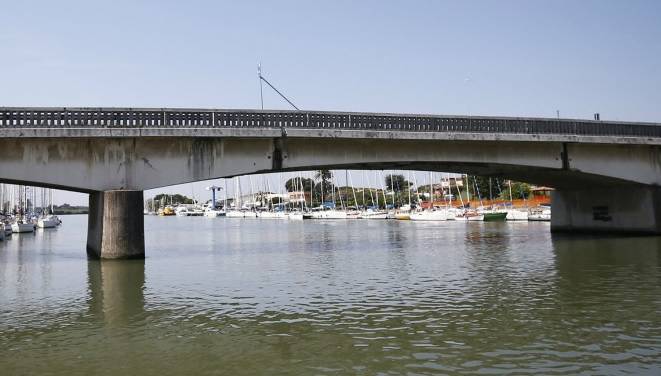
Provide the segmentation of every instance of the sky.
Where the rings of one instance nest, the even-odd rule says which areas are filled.
[[[255,108],[260,106],[257,64],[261,62],[265,76],[303,110],[319,110],[552,117],[589,118],[599,111],[602,120],[661,121],[661,1],[556,0],[486,1],[240,1],[29,1],[0,0],[0,106]],[[160,192],[200,192],[213,181],[145,192],[147,197]],[[289,106],[270,90],[264,90],[264,108],[288,110]],[[87,204],[86,195],[57,191],[56,203]]]

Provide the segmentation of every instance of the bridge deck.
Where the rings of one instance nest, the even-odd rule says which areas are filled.
[[[306,111],[192,109],[76,108],[20,108],[0,107],[0,128],[117,128],[121,129],[146,128],[247,128],[345,130],[359,130],[462,133],[575,135],[580,136],[605,136],[661,138],[661,124],[655,123],[600,121],[569,119],[423,115],[419,114],[394,114]]]

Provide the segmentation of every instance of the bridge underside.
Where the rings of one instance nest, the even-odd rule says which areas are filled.
[[[142,190],[209,179],[268,172],[308,170],[325,167],[343,169],[411,169],[456,172],[508,178],[560,188],[590,185],[634,184],[661,185],[661,154],[657,145],[573,144],[569,143],[534,141],[526,142],[504,141],[364,139],[320,138],[286,138],[131,137],[127,138],[0,138],[0,180],[84,192],[119,190]]]
[[[142,191],[169,185],[256,173],[321,169],[404,169],[455,172],[512,179],[554,187],[552,229],[559,231],[595,231],[661,234],[661,197],[657,187],[661,185],[661,154],[657,145],[587,144],[533,140],[526,141],[466,139],[453,140],[403,139],[383,137],[371,138],[311,137],[111,137],[97,138],[75,137],[68,138],[38,137],[0,139],[0,181],[4,182],[48,187],[90,193],[90,225],[88,233],[88,251],[91,256],[105,258],[144,257],[144,241],[142,225]]]

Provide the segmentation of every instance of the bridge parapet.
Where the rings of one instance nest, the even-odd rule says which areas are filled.
[[[283,129],[291,128],[310,129],[435,132],[510,134],[547,134],[591,136],[646,137],[661,138],[661,124],[653,123],[597,121],[569,119],[456,116],[362,113],[311,111],[230,110],[208,109],[143,109],[121,108],[18,108],[0,107],[0,128],[260,128]]]

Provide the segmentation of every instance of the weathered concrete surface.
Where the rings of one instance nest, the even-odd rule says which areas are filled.
[[[661,138],[626,136],[606,136],[559,134],[476,133],[464,132],[399,131],[395,130],[386,131],[341,129],[273,128],[196,128],[192,127],[180,128],[83,128],[79,127],[69,128],[0,128],[0,138],[119,138],[150,137],[245,138],[272,138],[279,137],[284,133],[291,138],[359,139],[437,140],[470,141],[504,141],[527,142],[555,142],[609,144],[638,145],[661,145]]]
[[[78,191],[141,190],[231,175],[247,174],[271,169],[273,165],[272,157],[274,144],[271,139],[171,138],[38,138],[0,139],[0,180],[68,189]]]
[[[89,208],[87,252],[91,258],[112,259],[132,259],[145,257],[144,236],[143,191],[107,191],[105,192],[90,193]]]
[[[623,187],[606,187],[586,189],[582,188],[555,190],[552,194],[552,213],[551,230],[555,232],[580,232],[593,233],[597,232],[612,233],[647,234],[661,235],[661,188],[648,186],[625,186]]]
[[[175,137],[163,136],[86,138],[82,137],[24,137],[0,139],[0,181],[52,187],[87,192],[115,190],[142,190],[196,181],[262,172],[305,170],[323,167],[354,169],[414,169],[468,173],[516,179],[555,187],[629,183],[661,184],[661,147],[654,145],[590,143],[570,143],[535,140],[511,140],[489,141],[487,135],[466,140],[433,138],[429,132],[426,139],[399,139],[396,131],[388,137],[365,131],[361,137],[351,138],[323,137],[325,131],[318,137]]]

